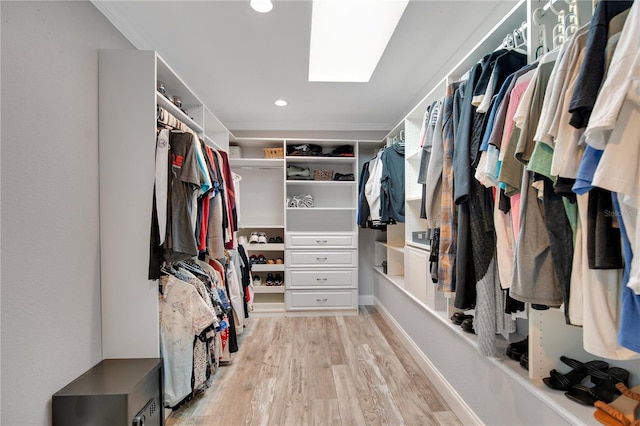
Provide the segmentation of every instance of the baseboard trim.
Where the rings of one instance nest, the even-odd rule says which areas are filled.
[[[464,425],[483,425],[483,423],[449,383],[445,379],[417,345],[379,300],[374,296],[372,296],[375,305],[378,309],[387,324],[396,331],[397,335],[404,346],[422,370],[433,383],[452,410]]]
[[[374,295],[359,295],[359,305],[374,305],[375,303],[375,299]]]

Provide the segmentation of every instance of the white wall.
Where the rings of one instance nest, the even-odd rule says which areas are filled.
[[[1,104],[2,122],[1,191],[2,195],[1,234],[2,297],[1,302],[1,387],[2,401],[0,421],[3,425],[50,425],[51,395],[102,359],[100,309],[98,160],[98,48],[132,48],[131,44],[87,1],[4,2],[0,4],[2,21],[1,32]]]

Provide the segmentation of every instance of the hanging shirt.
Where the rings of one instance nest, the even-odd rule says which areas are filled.
[[[160,327],[160,348],[163,361],[164,373],[164,403],[170,407],[175,406],[192,392],[191,379],[193,368],[193,344],[194,338],[215,321],[215,313],[211,310],[193,285],[179,280],[172,276],[164,277],[165,282],[162,294],[159,295]]]
[[[633,0],[609,0],[598,2],[594,11],[589,30],[586,49],[585,58],[580,70],[575,89],[569,108],[571,115],[570,124],[577,128],[583,128],[587,126],[589,119],[605,74],[605,50],[609,36],[609,23],[612,18],[630,8],[633,4]]]
[[[380,223],[381,218],[380,201],[380,194],[382,170],[381,156],[384,149],[381,149],[376,155],[376,157],[369,164],[369,178],[366,183],[365,188],[365,196],[370,207],[370,213],[373,224]]]
[[[404,144],[395,143],[385,149],[381,155],[382,173],[380,179],[380,206],[381,220],[388,223],[393,220],[400,223],[404,223],[405,218],[404,213],[405,192],[404,187]]]
[[[203,177],[198,166],[191,133],[172,132],[170,138],[171,172],[169,176],[170,206],[170,222],[167,238],[165,242],[165,251],[164,256],[166,261],[177,261],[198,255],[197,244],[194,233],[195,231],[192,220],[192,214],[197,206],[195,202],[198,189],[202,185]]]
[[[169,175],[168,177],[169,167],[169,129],[162,129],[159,133],[156,141],[155,188],[155,192],[157,215],[159,234],[159,245],[163,244],[165,240],[167,227],[168,189]]]
[[[439,247],[438,278],[438,291],[455,292],[456,282],[455,272],[456,268],[457,244],[457,210],[454,202],[453,183],[453,161],[455,120],[454,115],[454,95],[460,83],[454,83],[447,86],[445,101],[443,105],[443,160],[440,237]]]

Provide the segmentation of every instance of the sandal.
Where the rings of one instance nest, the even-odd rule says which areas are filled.
[[[623,394],[609,404],[602,401],[596,401],[595,405],[597,409],[594,413],[594,418],[604,425],[611,426],[628,426],[639,421],[640,417],[640,384],[631,389],[627,388],[623,383],[617,383],[616,388]]]
[[[607,404],[613,401],[616,394],[620,393],[616,385],[621,382],[628,387],[629,371],[618,367],[611,367],[605,372],[598,370],[590,370],[592,381],[595,385],[592,387],[588,387],[578,384],[572,387],[569,391],[565,392],[565,396],[575,402],[585,405],[592,406],[598,401],[602,401]]]
[[[589,369],[596,371],[605,371],[609,366],[609,364],[603,361],[595,360],[584,363],[574,359],[569,358],[561,355],[560,360],[565,364],[572,368],[572,370],[565,374],[561,373],[555,369],[550,370],[550,377],[543,378],[543,382],[549,387],[556,390],[560,390],[569,391],[573,387],[580,384],[589,374]]]

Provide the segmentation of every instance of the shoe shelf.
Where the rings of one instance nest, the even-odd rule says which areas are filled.
[[[325,210],[326,211],[347,210],[357,210],[357,208],[355,207],[288,207],[286,209],[289,211],[314,210],[319,211]]]
[[[287,180],[286,182],[288,186],[310,185],[319,186],[346,186],[348,187],[355,186],[356,182],[354,181],[337,181],[329,180],[331,181],[313,180]]]
[[[276,286],[258,285],[260,286],[255,286],[253,287],[254,293],[259,294],[277,294],[279,293],[284,294],[285,290],[285,286],[284,285]]]
[[[244,245],[245,250],[250,252],[269,251],[284,251],[285,247],[284,243],[255,243],[253,244],[248,244]]]
[[[405,285],[405,277],[402,275],[390,275],[384,272],[384,268],[381,266],[373,266],[374,270],[388,281],[399,288],[404,289]]]
[[[285,269],[285,265],[283,264],[253,264],[252,267],[252,271],[255,272],[273,272],[284,271]]]

